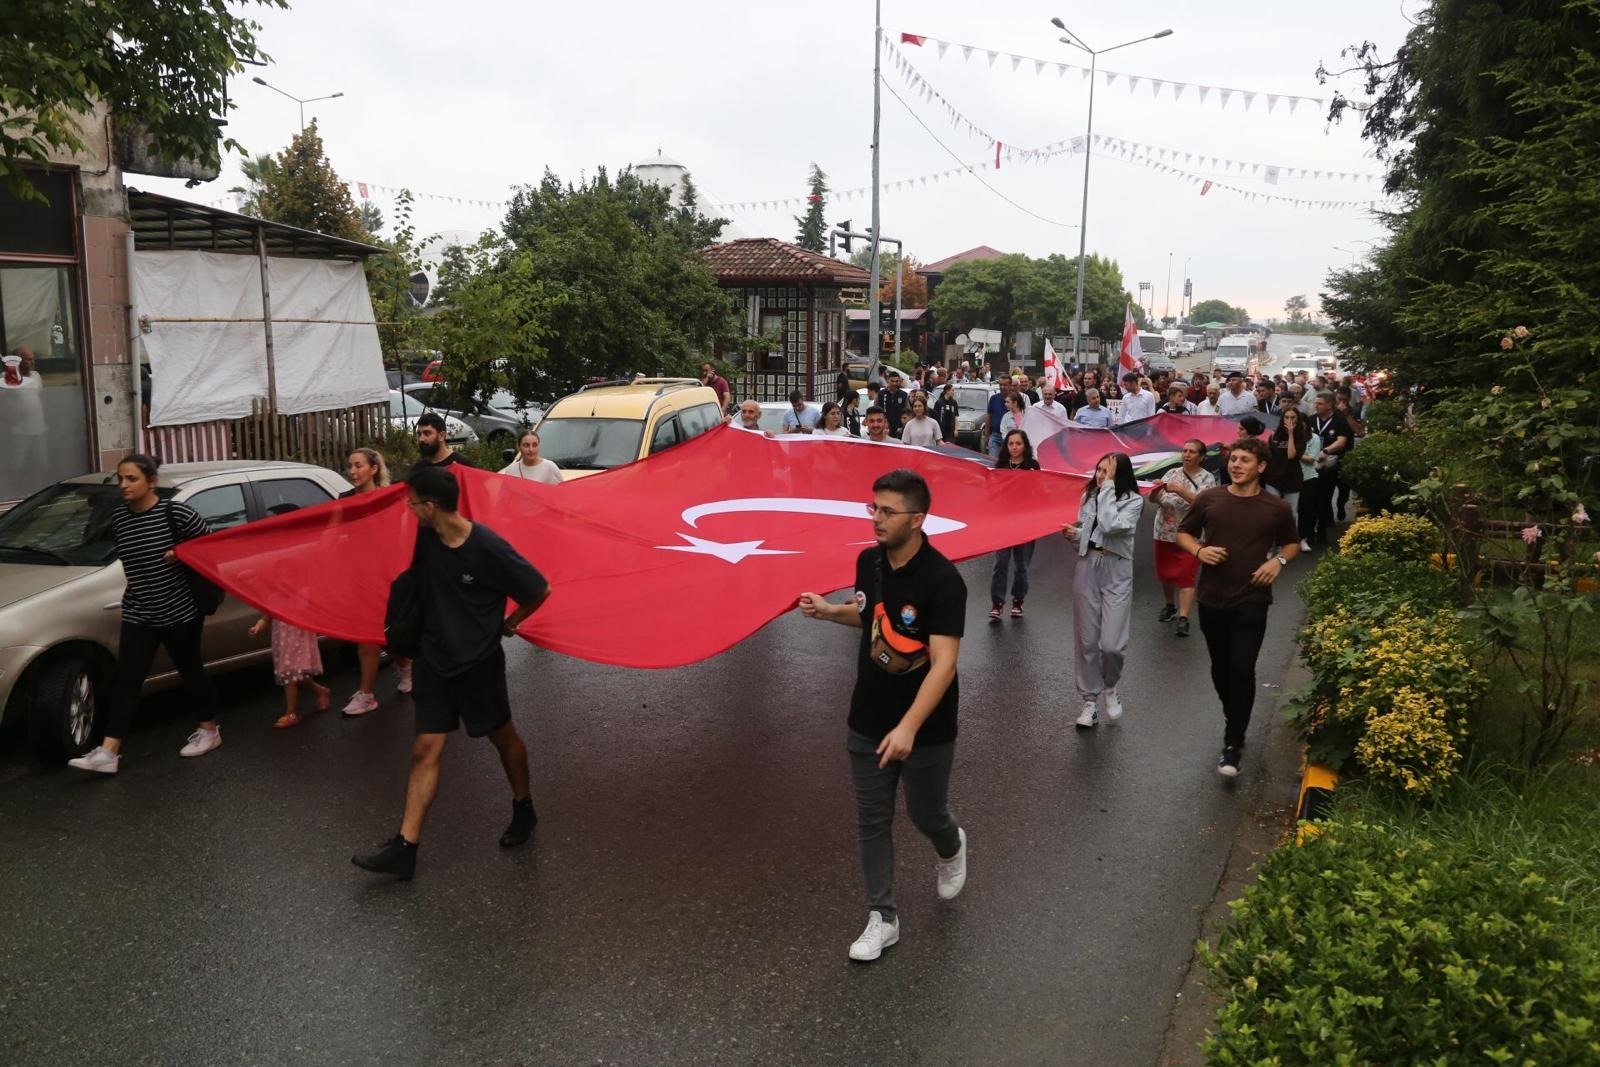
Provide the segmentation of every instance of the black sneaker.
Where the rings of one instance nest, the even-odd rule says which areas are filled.
[[[511,821],[499,840],[500,847],[507,848],[523,845],[529,838],[532,829],[537,822],[537,815],[531,799],[520,801],[513,800],[513,813]]]
[[[1242,757],[1242,746],[1224,746],[1218,764],[1218,773],[1229,778],[1237,776]]]
[[[1177,616],[1177,607],[1173,604],[1169,603],[1164,605],[1159,615],[1157,621],[1163,623],[1170,621]]]
[[[411,880],[414,874],[417,846],[406,842],[402,835],[397,834],[376,852],[369,855],[352,857],[352,864],[370,872],[393,875],[402,880]]]
[[[1175,632],[1175,636],[1180,637],[1186,637],[1190,635],[1190,623],[1187,616],[1178,616],[1176,621]]]

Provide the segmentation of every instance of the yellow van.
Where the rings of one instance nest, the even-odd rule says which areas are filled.
[[[663,451],[717,427],[723,420],[715,391],[695,378],[643,378],[594,383],[554,402],[537,425],[541,457],[557,464],[566,480],[592,475]]]

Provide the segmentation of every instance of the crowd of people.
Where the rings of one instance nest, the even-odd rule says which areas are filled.
[[[921,474],[898,468],[877,479],[869,506],[876,542],[859,554],[852,600],[836,604],[808,591],[797,598],[804,615],[861,629],[846,741],[858,803],[858,840],[869,914],[867,925],[848,950],[851,959],[870,962],[900,939],[893,893],[892,820],[901,783],[912,823],[935,846],[935,890],[945,900],[959,895],[967,876],[967,836],[948,805],[960,700],[957,664],[965,617],[966,583],[922,532],[932,493]],[[1328,532],[1339,497],[1335,462],[1361,435],[1361,398],[1354,386],[1261,378],[1247,394],[1239,376],[1228,377],[1224,395],[1249,398],[1237,439],[1222,447],[1220,475],[1205,466],[1206,443],[1186,441],[1180,462],[1152,489],[1154,562],[1165,600],[1159,619],[1185,638],[1195,606],[1224,720],[1219,774],[1237,776],[1255,694],[1255,663],[1265,635],[1273,582],[1295,557]],[[415,427],[420,460],[406,479],[408,504],[419,525],[413,561],[390,597],[414,596],[419,630],[415,660],[394,656],[399,692],[411,692],[416,734],[399,830],[375,851],[351,860],[365,870],[407,879],[414,875],[424,819],[438,789],[441,756],[450,733],[461,727],[495,746],[512,794],[512,819],[499,840],[503,848],[526,843],[535,824],[526,748],[512,721],[502,643],[550,594],[549,582],[495,531],[458,513],[459,481],[445,468],[470,462],[445,441],[443,419],[425,413]],[[198,513],[156,492],[157,462],[135,453],[116,469],[122,500],[111,527],[127,578],[119,656],[107,733],[102,743],[70,764],[82,770],[114,775],[147,672],[159,648],[168,650],[200,718],[180,755],[201,757],[222,744],[216,697],[199,649],[206,611],[191,575],[175,558],[177,544],[208,532]],[[1145,503],[1127,453],[1110,450],[1085,484],[1076,519],[1060,531],[1074,549],[1074,666],[1080,730],[1118,723],[1128,711],[1118,691],[1130,642],[1135,542]],[[1105,410],[1092,370],[1065,396],[1024,379],[1002,381],[992,410],[997,468],[1026,478],[1040,469],[1020,416],[1034,403],[1082,413]],[[299,724],[301,690],[309,690],[319,711],[330,706],[316,634],[262,616],[250,632],[270,631],[274,673],[286,696],[277,729]],[[937,444],[950,410],[920,393],[904,393],[893,374],[859,423],[868,441]],[[990,624],[1023,616],[1034,542],[995,552],[990,585]],[[1214,399],[1215,386],[1198,373],[1187,386],[1131,375],[1120,401],[1188,414]],[[784,431],[851,436],[853,392],[811,414],[798,394]],[[390,482],[383,455],[361,447],[348,456],[349,496],[379,491]],[[538,433],[527,430],[503,476],[559,483],[560,471],[540,457]],[[362,645],[359,686],[343,713],[354,716],[373,711],[381,648]],[[738,408],[739,425],[755,430],[760,406],[748,400]],[[1268,440],[1258,415],[1278,419]]]

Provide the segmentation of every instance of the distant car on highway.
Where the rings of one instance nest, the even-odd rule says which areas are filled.
[[[1297,375],[1303,372],[1312,378],[1321,372],[1321,368],[1315,359],[1301,356],[1290,359],[1283,368],[1284,373],[1290,375]]]
[[[1187,334],[1180,339],[1179,346],[1179,352],[1184,355],[1193,354],[1200,346],[1203,339],[1201,335]]]
[[[1251,338],[1241,333],[1222,338],[1212,356],[1212,370],[1214,376],[1224,376],[1235,371],[1248,375],[1255,374],[1259,366],[1259,360],[1255,353],[1255,345]]]
[[[24,727],[38,756],[54,765],[85,753],[101,736],[118,646],[125,579],[111,532],[111,520],[122,502],[114,473],[92,473],[56,482],[19,503],[0,518],[0,702],[5,727]],[[213,532],[291,510],[327,502],[350,487],[342,477],[323,467],[289,462],[225,461],[162,465],[156,492],[193,508]],[[251,639],[246,631],[259,612],[231,595],[204,624],[201,649],[209,671],[231,669],[270,660],[270,641]],[[144,684],[147,691],[172,685],[178,677],[163,654]]]
[[[1338,360],[1336,352],[1330,348],[1321,348],[1316,351],[1315,358],[1319,366],[1324,373],[1336,373],[1338,369]]]

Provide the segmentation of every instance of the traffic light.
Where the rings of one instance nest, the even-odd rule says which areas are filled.
[[[852,221],[847,219],[836,225],[835,230],[844,231],[840,233],[840,238],[844,246],[846,253],[849,254],[853,252],[852,241],[857,238],[851,231]]]

